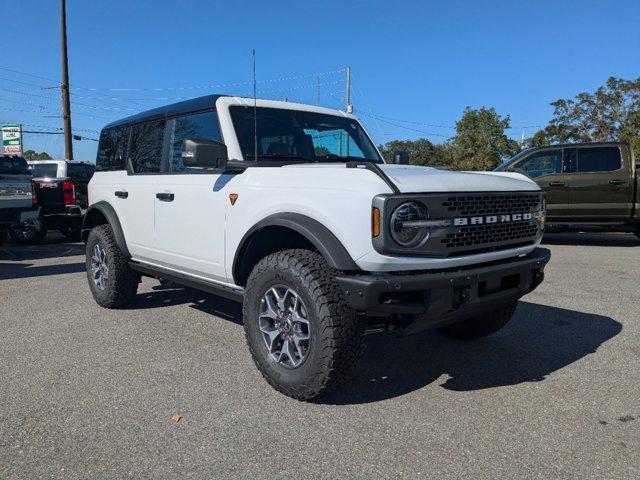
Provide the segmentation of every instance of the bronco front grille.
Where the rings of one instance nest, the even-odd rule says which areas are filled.
[[[450,196],[442,204],[450,213],[453,216],[466,216],[490,214],[501,214],[519,212],[533,212],[539,207],[541,196],[539,193],[533,192],[531,193],[489,194],[462,195]]]
[[[476,224],[471,224],[448,228],[441,237],[440,241],[446,252],[446,256],[476,253],[511,248],[517,245],[525,245],[534,243],[539,232],[539,225],[535,218],[526,220]],[[522,193],[488,194],[460,194],[453,196],[448,196],[441,204],[451,217],[458,218],[495,216],[499,218],[504,215],[534,213],[542,209],[542,194],[538,192]]]
[[[461,227],[454,233],[448,233],[446,237],[440,241],[448,248],[488,246],[505,242],[516,241],[521,241],[524,239],[535,238],[538,228],[536,224],[529,221],[525,221],[509,224],[474,225]]]
[[[381,235],[373,240],[374,247],[378,252],[405,255],[422,255],[443,258],[468,255],[510,249],[534,244],[543,232],[538,217],[543,208],[544,193],[540,191],[526,191],[524,192],[494,192],[444,193],[384,196],[374,199],[374,206],[384,211],[383,230]],[[389,229],[389,220],[397,207],[406,201],[417,201],[425,205],[428,213],[428,219],[434,222],[435,226],[429,227],[428,236],[422,244],[412,249],[404,248],[394,242]]]

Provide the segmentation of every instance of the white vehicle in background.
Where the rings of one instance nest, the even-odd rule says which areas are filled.
[[[106,308],[122,308],[134,300],[141,275],[170,280],[243,302],[244,327],[249,348],[259,370],[274,388],[296,399],[307,400],[330,391],[352,372],[360,355],[366,328],[382,328],[409,333],[429,328],[457,338],[471,339],[489,335],[504,326],[512,316],[519,298],[539,286],[550,251],[539,248],[545,217],[545,196],[534,182],[517,173],[457,173],[416,166],[386,164],[356,118],[344,112],[306,105],[234,97],[208,96],[138,114],[106,126],[101,133],[96,172],[89,185],[90,204],[83,227],[89,287],[96,301]]]

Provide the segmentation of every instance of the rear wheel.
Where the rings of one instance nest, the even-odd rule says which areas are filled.
[[[635,233],[634,231],[635,236],[639,239],[640,239],[640,231],[636,231]]]
[[[107,224],[98,226],[92,229],[88,237],[86,251],[86,269],[89,286],[96,302],[101,306],[107,308],[121,308],[129,304],[135,296],[141,276],[130,268],[127,260],[118,247],[111,227]]]
[[[27,221],[11,227],[9,231],[10,236],[16,243],[25,244],[36,244],[41,242],[45,237],[47,233],[47,227],[44,221],[40,219]]]
[[[357,365],[363,346],[363,322],[348,305],[341,290],[335,281],[338,271],[328,266],[321,255],[307,250],[287,250],[267,256],[256,265],[248,279],[243,308],[244,326],[248,345],[255,364],[269,384],[281,393],[299,400],[309,400],[325,394],[347,379]]]
[[[503,307],[492,312],[476,316],[438,329],[438,332],[448,337],[465,340],[471,340],[485,337],[496,332],[505,326],[511,319],[517,307],[517,300]]]

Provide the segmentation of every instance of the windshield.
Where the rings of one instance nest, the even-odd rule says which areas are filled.
[[[525,154],[529,152],[529,150],[523,150],[514,156],[506,160],[495,168],[494,171],[500,172],[501,171],[506,171],[507,167],[520,158]]]
[[[361,160],[382,163],[382,160],[373,144],[357,121],[344,117],[313,112],[260,107],[256,109],[257,127],[257,153],[255,149],[254,122],[254,107],[233,106],[229,109],[244,158],[249,161],[257,154],[258,160],[287,158],[319,162],[344,162],[354,160]]]
[[[57,171],[58,163],[33,163],[31,166],[32,177],[37,178],[57,178]]]

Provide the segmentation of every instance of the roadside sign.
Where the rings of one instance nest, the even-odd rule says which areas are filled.
[[[22,130],[20,124],[8,124],[2,126],[3,155],[22,155]]]

